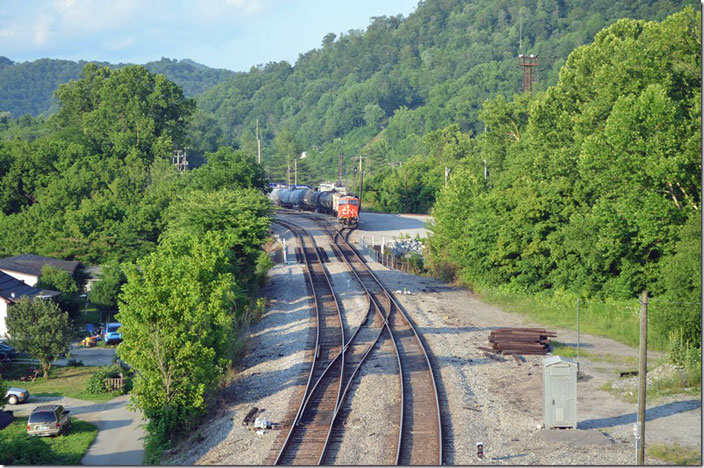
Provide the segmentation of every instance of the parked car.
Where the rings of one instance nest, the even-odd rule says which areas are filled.
[[[49,436],[67,433],[71,425],[69,410],[64,409],[62,405],[43,405],[35,408],[28,419],[27,430],[28,435],[37,436]]]
[[[105,331],[103,335],[103,341],[107,344],[120,343],[122,340],[122,334],[118,331],[122,323],[116,322],[106,323]]]
[[[7,391],[5,397],[6,401],[13,405],[24,402],[29,398],[30,394],[28,390],[23,388],[15,387],[10,387]]]
[[[14,348],[10,346],[5,343],[0,343],[0,362],[5,361],[10,361],[16,359],[18,353]]]

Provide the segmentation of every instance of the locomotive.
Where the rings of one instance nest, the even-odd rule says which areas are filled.
[[[353,194],[345,194],[335,191],[323,191],[301,188],[274,188],[269,197],[278,205],[288,208],[308,210],[326,213],[334,215],[342,226],[353,228],[357,227],[359,216],[359,198]]]

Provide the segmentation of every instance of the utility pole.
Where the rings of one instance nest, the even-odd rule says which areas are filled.
[[[639,374],[638,420],[636,429],[637,431],[636,439],[637,447],[637,465],[644,465],[645,455],[645,416],[646,404],[647,376],[647,323],[648,293],[646,289],[641,293],[640,341]]]
[[[289,189],[291,187],[290,180],[291,182],[290,165],[290,160],[291,159],[287,158],[287,184]]]
[[[360,154],[359,159],[359,170],[358,170],[360,177],[360,183],[359,188],[360,188],[359,192],[361,193],[361,186],[362,168],[362,157]]]
[[[450,168],[446,166],[445,169],[445,187],[447,187],[449,174],[450,172]]]
[[[294,186],[296,186],[298,185],[297,180],[297,159],[295,159],[294,162]]]
[[[362,203],[363,188],[364,170],[362,169],[362,157],[360,156],[360,172],[361,170],[360,188],[359,199],[358,212],[361,213]]]
[[[338,177],[337,186],[341,186],[342,182],[343,162],[343,155],[339,153],[338,158]]]
[[[524,83],[523,87],[525,92],[532,92],[533,88],[533,83],[535,79],[534,74],[533,68],[538,66],[537,55],[531,54],[528,58],[521,53],[518,58],[519,58],[519,65],[524,68]]]
[[[258,117],[256,120],[256,131],[258,150],[258,154],[257,161],[261,166],[261,144],[259,130]]]

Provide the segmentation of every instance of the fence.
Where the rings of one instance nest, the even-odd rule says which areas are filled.
[[[105,384],[106,386],[111,392],[114,391],[122,389],[124,385],[124,379],[121,377],[117,378],[111,378],[105,379]]]
[[[399,259],[392,255],[385,255],[381,252],[381,248],[379,246],[375,246],[368,250],[370,250],[369,254],[374,260],[389,268],[399,270],[408,273],[408,262]]]

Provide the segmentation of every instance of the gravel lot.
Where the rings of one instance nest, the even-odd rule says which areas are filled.
[[[396,295],[426,341],[439,378],[440,393],[445,413],[445,464],[467,465],[478,464],[511,465],[533,464],[626,465],[635,463],[632,428],[636,418],[637,404],[624,402],[599,388],[607,381],[619,382],[618,371],[633,367],[598,360],[591,362],[581,357],[578,387],[578,430],[542,430],[542,356],[528,356],[521,365],[512,359],[501,362],[487,358],[476,346],[487,346],[490,330],[503,326],[541,326],[557,332],[561,343],[577,342],[574,331],[556,329],[547,324],[534,324],[478,300],[471,292],[430,279],[394,271],[370,262],[383,282],[393,290],[409,289],[410,295]],[[263,293],[268,299],[267,312],[249,331],[248,351],[236,376],[223,393],[220,404],[213,411],[209,421],[165,457],[164,464],[262,465],[270,454],[278,430],[266,430],[262,435],[240,423],[253,406],[266,410],[260,416],[279,423],[300,400],[300,374],[310,366],[307,344],[313,342],[310,299],[300,264],[278,264],[269,272],[270,280]],[[374,367],[385,359],[383,345],[353,388],[354,397],[348,404],[346,439],[328,463],[333,464],[388,464],[384,457],[388,451],[380,434],[393,429],[384,419],[384,408],[394,405],[394,378]],[[701,450],[701,402],[698,397],[682,396],[647,402],[646,444],[674,442]],[[378,244],[380,236],[423,235],[424,217],[364,213],[357,235],[369,242],[373,234]],[[356,328],[366,313],[367,303],[355,281],[327,247],[330,262],[326,264],[342,301],[348,329]],[[637,350],[603,338],[581,334],[581,342],[589,351],[615,355],[637,356]],[[277,225],[274,231],[287,238],[290,263],[293,259],[293,238]],[[476,459],[476,442],[484,442],[484,460]],[[320,232],[315,241],[324,248],[328,241]],[[312,227],[312,223],[300,219],[296,223]],[[652,352],[651,360],[660,356]]]

